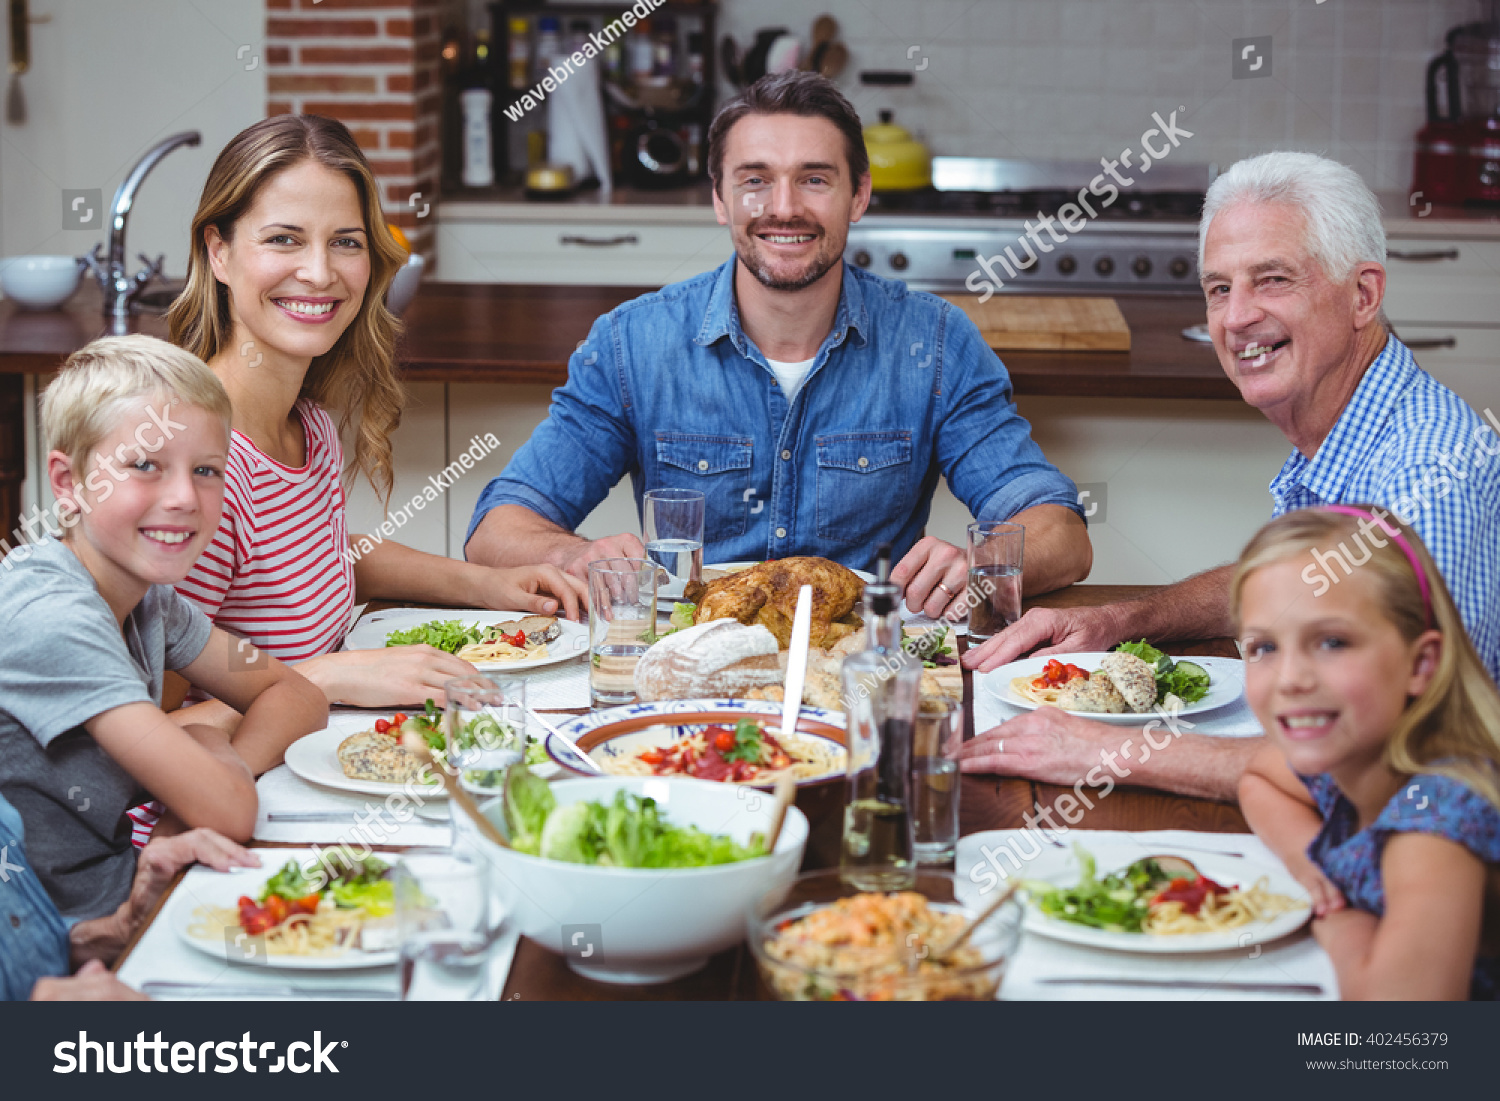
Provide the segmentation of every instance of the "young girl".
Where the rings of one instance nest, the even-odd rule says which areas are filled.
[[[1247,699],[1270,738],[1240,781],[1241,806],[1249,824],[1314,896],[1314,934],[1334,963],[1343,997],[1350,999],[1497,998],[1500,979],[1500,697],[1479,660],[1441,578],[1416,533],[1398,528],[1383,508],[1331,506],[1288,513],[1261,529],[1241,556],[1231,593],[1245,660]]]
[[[211,545],[179,589],[222,625],[296,667],[333,701],[370,707],[413,705],[440,694],[445,680],[473,673],[472,666],[428,645],[339,653],[356,597],[576,615],[584,586],[550,565],[496,570],[409,549],[387,539],[363,554],[350,551],[362,537],[347,532],[340,427],[355,429],[353,466],[388,498],[392,481],[391,436],[404,398],[394,370],[397,321],[384,305],[385,292],[405,257],[384,222],[376,180],[348,130],[337,121],[311,116],[277,116],[257,123],[230,140],[211,169],[193,222],[186,288],[170,310],[171,340],[207,360],[232,397],[234,415],[223,519]],[[201,720],[231,725],[234,717],[210,704],[195,709]],[[336,427],[328,406],[342,415]]]

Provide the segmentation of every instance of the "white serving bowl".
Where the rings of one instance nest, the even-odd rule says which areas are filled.
[[[6,297],[25,309],[46,310],[60,306],[77,290],[82,272],[82,266],[76,258],[67,256],[30,255],[0,259],[0,284]]]
[[[496,894],[509,910],[515,929],[552,951],[566,956],[569,967],[587,978],[614,983],[660,983],[697,971],[713,955],[743,940],[747,910],[765,895],[789,888],[796,876],[808,834],[807,819],[792,806],[772,855],[731,864],[686,869],[621,869],[546,860],[499,847],[484,839],[466,815],[454,811],[455,843],[477,845],[488,861]],[[618,790],[655,798],[668,823],[695,826],[713,834],[728,834],[741,843],[768,828],[774,799],[753,789],[690,779],[608,777],[553,782],[552,789],[559,806],[579,801],[611,801]],[[483,811],[504,830],[501,800],[487,802]]]
[[[388,290],[386,299],[387,307],[391,312],[400,315],[415,297],[420,285],[424,269],[424,259],[419,253],[412,253],[405,264],[397,271]]]

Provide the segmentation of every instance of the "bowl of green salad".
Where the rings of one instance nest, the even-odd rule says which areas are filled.
[[[713,955],[743,940],[748,906],[775,890],[788,890],[796,876],[808,835],[807,818],[794,807],[789,808],[773,853],[763,843],[771,823],[773,797],[754,789],[686,778],[598,777],[549,783],[519,764],[507,773],[503,794],[480,805],[509,843],[503,848],[486,839],[465,815],[454,814],[455,843],[476,846],[492,864],[496,892],[518,931],[563,957],[575,972],[598,981],[633,984],[668,981],[696,971]]]

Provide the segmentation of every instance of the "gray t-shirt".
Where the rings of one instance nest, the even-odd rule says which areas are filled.
[[[113,912],[128,896],[136,867],[127,810],[150,795],[96,743],[81,724],[105,711],[138,701],[160,705],[164,669],[178,670],[195,660],[207,644],[213,627],[203,613],[168,586],[155,584],[125,620],[122,631],[88,571],[66,546],[50,537],[0,563],[0,791],[23,818],[31,865],[65,919],[87,919]]]

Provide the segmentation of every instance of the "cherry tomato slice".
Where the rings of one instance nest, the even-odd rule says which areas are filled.
[[[391,728],[391,722],[385,719],[377,719],[374,724],[375,731],[380,734],[387,734]]]

